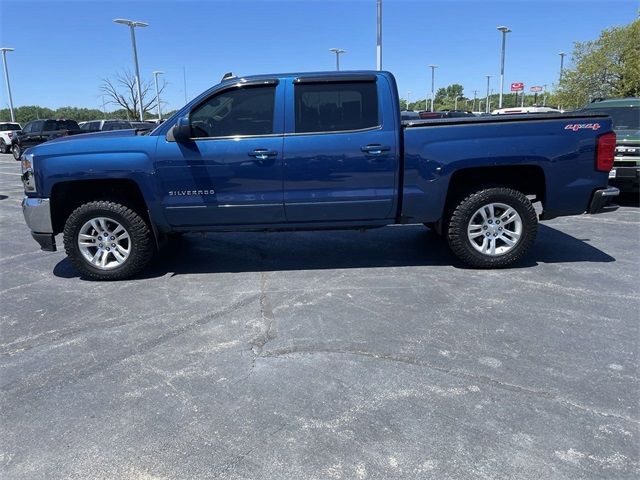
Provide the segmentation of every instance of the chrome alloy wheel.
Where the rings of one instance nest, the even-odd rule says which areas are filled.
[[[467,230],[468,238],[473,248],[484,255],[495,256],[503,255],[507,253],[517,245],[520,240],[522,233],[523,222],[520,216],[516,210],[508,205],[501,203],[490,203],[477,210],[472,216],[469,222]]]
[[[126,262],[131,252],[131,240],[128,232],[120,223],[112,219],[104,217],[97,217],[86,222],[80,229],[77,240],[79,249],[85,260],[93,266],[101,270],[109,270],[120,266]]]

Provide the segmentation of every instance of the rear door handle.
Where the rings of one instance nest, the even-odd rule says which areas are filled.
[[[248,155],[253,157],[257,159],[258,160],[266,160],[272,157],[278,156],[277,155],[277,151],[262,149],[258,148],[260,149],[255,149],[252,151],[248,152]]]
[[[390,147],[378,144],[371,144],[369,145],[363,146],[361,147],[361,151],[371,155],[380,155],[384,152],[390,151]]]

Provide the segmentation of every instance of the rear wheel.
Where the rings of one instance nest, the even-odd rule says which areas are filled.
[[[0,153],[7,154],[5,153],[9,153],[9,146],[5,143],[4,139],[0,139]]]
[[[142,270],[153,255],[154,249],[150,228],[141,216],[126,206],[110,201],[98,201],[85,204],[77,208],[67,219],[64,230],[64,244],[67,255],[76,268],[87,277],[98,280],[116,280],[130,277]]]
[[[471,194],[461,201],[453,211],[447,228],[447,240],[452,251],[464,262],[473,267],[486,268],[497,268],[509,266],[524,256],[535,240],[538,223],[537,216],[529,199],[520,192],[509,188],[498,187],[484,189]]]

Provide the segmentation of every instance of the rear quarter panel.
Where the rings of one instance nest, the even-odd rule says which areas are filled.
[[[540,167],[544,173],[546,185],[543,206],[546,215],[551,216],[578,214],[586,211],[593,190],[607,186],[608,173],[595,171],[596,137],[611,130],[611,122],[609,118],[590,119],[600,125],[597,130],[588,129],[568,130],[566,126],[572,124],[587,124],[590,120],[573,119],[533,119],[529,121],[504,121],[492,123],[442,124],[408,128],[404,130],[405,170],[402,213],[405,221],[434,222],[442,217],[451,177],[455,172],[466,168],[521,165],[531,165]]]

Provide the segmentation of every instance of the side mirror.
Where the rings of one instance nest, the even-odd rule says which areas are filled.
[[[168,141],[184,142],[189,141],[192,135],[190,122],[188,117],[180,117],[177,122],[168,132],[166,137]]]

